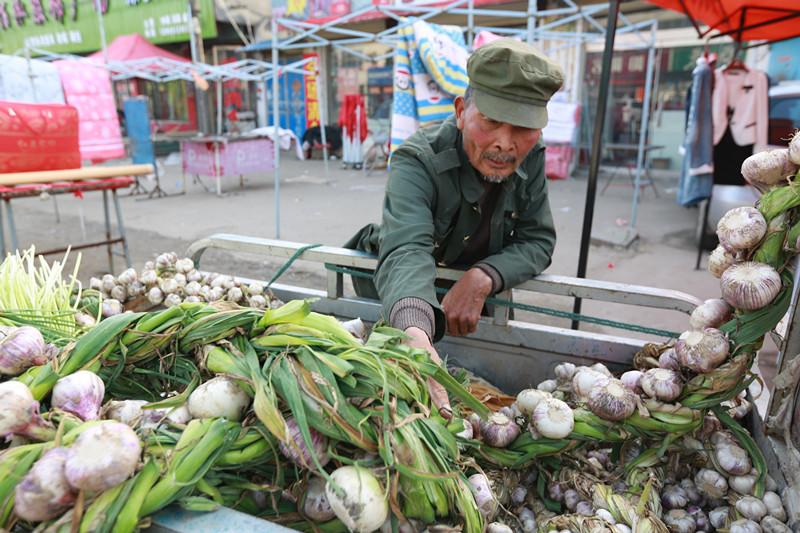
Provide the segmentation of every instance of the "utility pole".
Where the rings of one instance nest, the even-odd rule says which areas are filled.
[[[201,26],[198,16],[199,10],[197,4],[197,0],[189,0],[188,5],[190,46],[192,62],[197,63],[205,63],[205,57]],[[198,133],[207,134],[211,133],[211,125],[209,107],[209,103],[207,97],[206,92],[195,86],[195,98],[197,114],[197,123]]]

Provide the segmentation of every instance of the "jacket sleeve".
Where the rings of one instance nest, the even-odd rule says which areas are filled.
[[[428,168],[407,150],[400,149],[393,154],[384,203],[378,264],[375,275],[375,285],[383,305],[384,318],[389,318],[396,303],[404,298],[417,298],[430,304],[434,312],[434,340],[438,340],[444,333],[444,314],[439,305],[435,291],[436,264],[433,256],[434,244],[434,226],[433,217],[435,197],[435,187]]]
[[[481,261],[494,267],[503,279],[503,288],[511,288],[541,273],[550,265],[555,244],[556,235],[548,198],[546,179],[544,172],[544,150],[542,149],[532,163],[528,173],[530,182],[530,197],[525,208],[518,214],[519,218],[514,227],[513,235],[507,238],[505,246],[497,253]]]

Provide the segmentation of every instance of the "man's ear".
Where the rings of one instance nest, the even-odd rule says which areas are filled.
[[[465,104],[465,100],[463,96],[456,96],[454,103],[457,126],[459,130],[463,129],[464,120]]]

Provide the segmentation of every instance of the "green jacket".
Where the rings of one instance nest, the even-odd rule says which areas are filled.
[[[379,258],[374,284],[387,318],[396,301],[408,297],[422,298],[433,307],[435,315],[435,341],[445,332],[445,320],[434,287],[436,266],[460,267],[453,262],[463,253],[465,243],[478,227],[481,218],[477,207],[483,188],[475,171],[455,144],[462,139],[452,116],[439,126],[420,130],[406,140],[393,154],[385,198],[382,224],[366,226],[345,246],[377,254]],[[555,242],[555,231],[548,200],[544,163],[544,146],[541,142],[534,147],[514,174],[504,182],[492,217],[488,256],[481,262],[494,268],[501,275],[503,288],[512,287],[539,274],[550,264]]]

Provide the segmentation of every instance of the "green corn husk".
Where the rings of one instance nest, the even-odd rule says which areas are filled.
[[[735,397],[752,383],[754,377],[748,377],[755,356],[754,352],[743,352],[736,355],[725,363],[708,373],[695,376],[685,387],[680,402],[687,407],[699,409],[712,407]]]
[[[800,253],[800,220],[798,220],[788,229],[786,237],[785,247],[785,251],[793,254]]]
[[[793,180],[788,186],[782,187],[776,187],[763,194],[757,202],[757,207],[768,223],[776,217],[796,207],[800,206],[800,180]]]
[[[777,325],[786,313],[790,305],[793,282],[790,271],[786,270],[781,274],[783,288],[772,302],[767,306],[758,310],[740,314],[721,326],[720,330],[728,334],[730,341],[740,350],[748,345],[761,342],[762,338]]]
[[[787,234],[787,215],[784,213],[774,218],[769,224],[767,233],[752,256],[752,261],[763,263],[771,266],[780,272],[784,265],[786,258],[784,251],[784,244]]]

